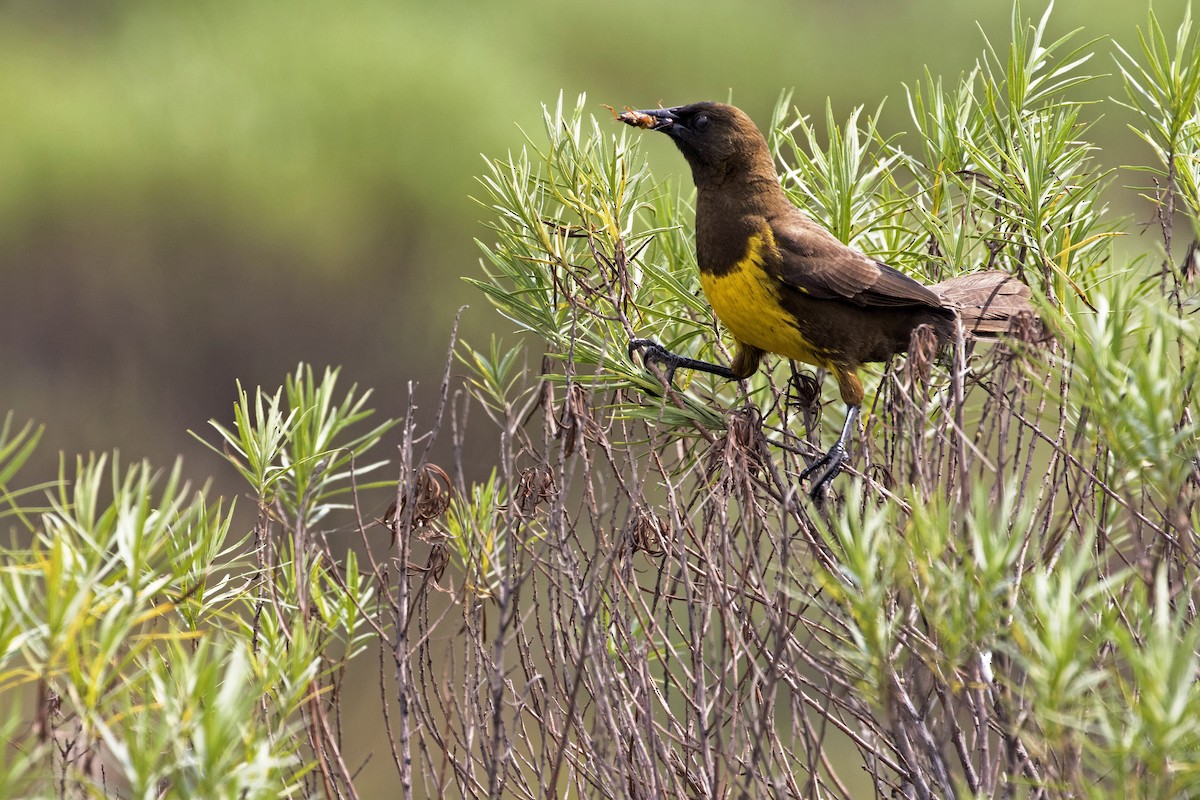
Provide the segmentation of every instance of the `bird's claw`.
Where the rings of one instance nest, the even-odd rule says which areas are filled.
[[[813,502],[819,504],[824,497],[825,491],[833,479],[842,471],[849,456],[847,449],[839,440],[831,449],[801,472],[800,479],[804,480],[817,471],[825,468],[812,484],[809,490],[808,495]]]
[[[644,365],[648,366],[654,362],[665,367],[664,379],[668,385],[673,385],[673,378],[681,358],[651,339],[636,338],[630,340],[627,349],[628,356],[632,361],[635,353],[639,354]]]

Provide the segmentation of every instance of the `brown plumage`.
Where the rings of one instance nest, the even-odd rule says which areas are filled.
[[[749,117],[733,106],[704,102],[674,108],[628,111],[617,117],[628,124],[665,133],[674,141],[690,165],[697,189],[696,246],[702,287],[715,312],[737,341],[739,347],[731,368],[674,355],[650,340],[634,339],[628,349],[666,367],[668,380],[678,368],[698,369],[732,379],[744,379],[756,369],[764,353],[770,352],[823,367],[833,374],[849,411],[838,443],[803,472],[802,479],[824,467],[809,492],[816,500],[847,459],[847,444],[864,397],[857,371],[862,363],[882,361],[907,350],[914,328],[928,324],[940,343],[953,336],[957,316],[969,333],[986,336],[1005,332],[1016,315],[1032,312],[1029,288],[1004,272],[985,271],[926,286],[844,244],[790,203],[782,189],[765,139]]]

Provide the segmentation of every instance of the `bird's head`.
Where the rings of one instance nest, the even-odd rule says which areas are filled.
[[[737,107],[713,102],[699,102],[671,108],[624,111],[617,118],[628,124],[664,133],[673,140],[691,166],[695,183],[701,188],[723,184],[729,179],[756,176],[764,171],[773,178],[775,173],[766,140],[750,118]]]

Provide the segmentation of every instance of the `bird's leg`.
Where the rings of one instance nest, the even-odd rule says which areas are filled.
[[[838,439],[832,448],[803,471],[800,476],[801,481],[807,479],[810,475],[824,467],[823,471],[810,487],[809,496],[816,503],[823,497],[825,489],[835,476],[840,473],[849,457],[848,443],[857,422],[860,411],[860,405],[849,405],[844,425]]]
[[[746,363],[752,358],[743,356],[744,347],[740,350],[732,368],[675,354],[650,339],[631,339],[628,346],[628,355],[632,359],[634,352],[639,353],[644,364],[657,363],[665,368],[664,376],[668,384],[672,384],[675,371],[680,368],[691,369],[706,372],[730,380],[739,380],[749,375],[757,366],[761,351],[754,351],[758,355],[752,357],[753,364]]]

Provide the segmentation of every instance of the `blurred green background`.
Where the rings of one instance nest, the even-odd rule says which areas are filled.
[[[523,144],[519,125],[537,135],[541,104],[586,91],[594,108],[733,98],[763,125],[782,89],[794,88],[797,106],[819,114],[828,95],[839,115],[889,96],[887,130],[907,127],[901,84],[921,79],[923,66],[952,79],[971,67],[989,39],[1007,46],[1009,2],[960,3],[929,0],[753,0],[749,2],[618,0],[602,3],[361,0],[352,3],[179,1],[82,3],[27,0],[0,5],[0,407],[49,426],[37,469],[51,473],[58,454],[120,448],[124,460],[146,456],[163,465],[182,452],[193,477],[230,473],[184,431],[231,418],[235,379],[275,388],[298,361],[344,365],[344,379],[377,388],[377,408],[401,414],[408,380],[419,381],[426,398],[435,390],[455,310],[470,303],[462,333],[475,343],[510,329],[459,276],[478,273],[475,237],[486,237],[486,211],[471,200],[483,153],[498,155]],[[1147,11],[1142,0],[1062,0],[1051,21],[1053,32],[1086,27],[1078,42],[1107,35],[1132,48]],[[1111,112],[1097,134],[1111,166],[1147,156]],[[660,178],[686,174],[668,141],[650,137],[647,148]],[[1181,16],[1184,0],[1158,0],[1154,8],[1169,31]],[[1100,42],[1091,69],[1111,73],[1110,42]],[[1097,99],[1120,92],[1115,79],[1086,87]],[[1024,15],[1039,17],[1046,3],[1027,3]]]

